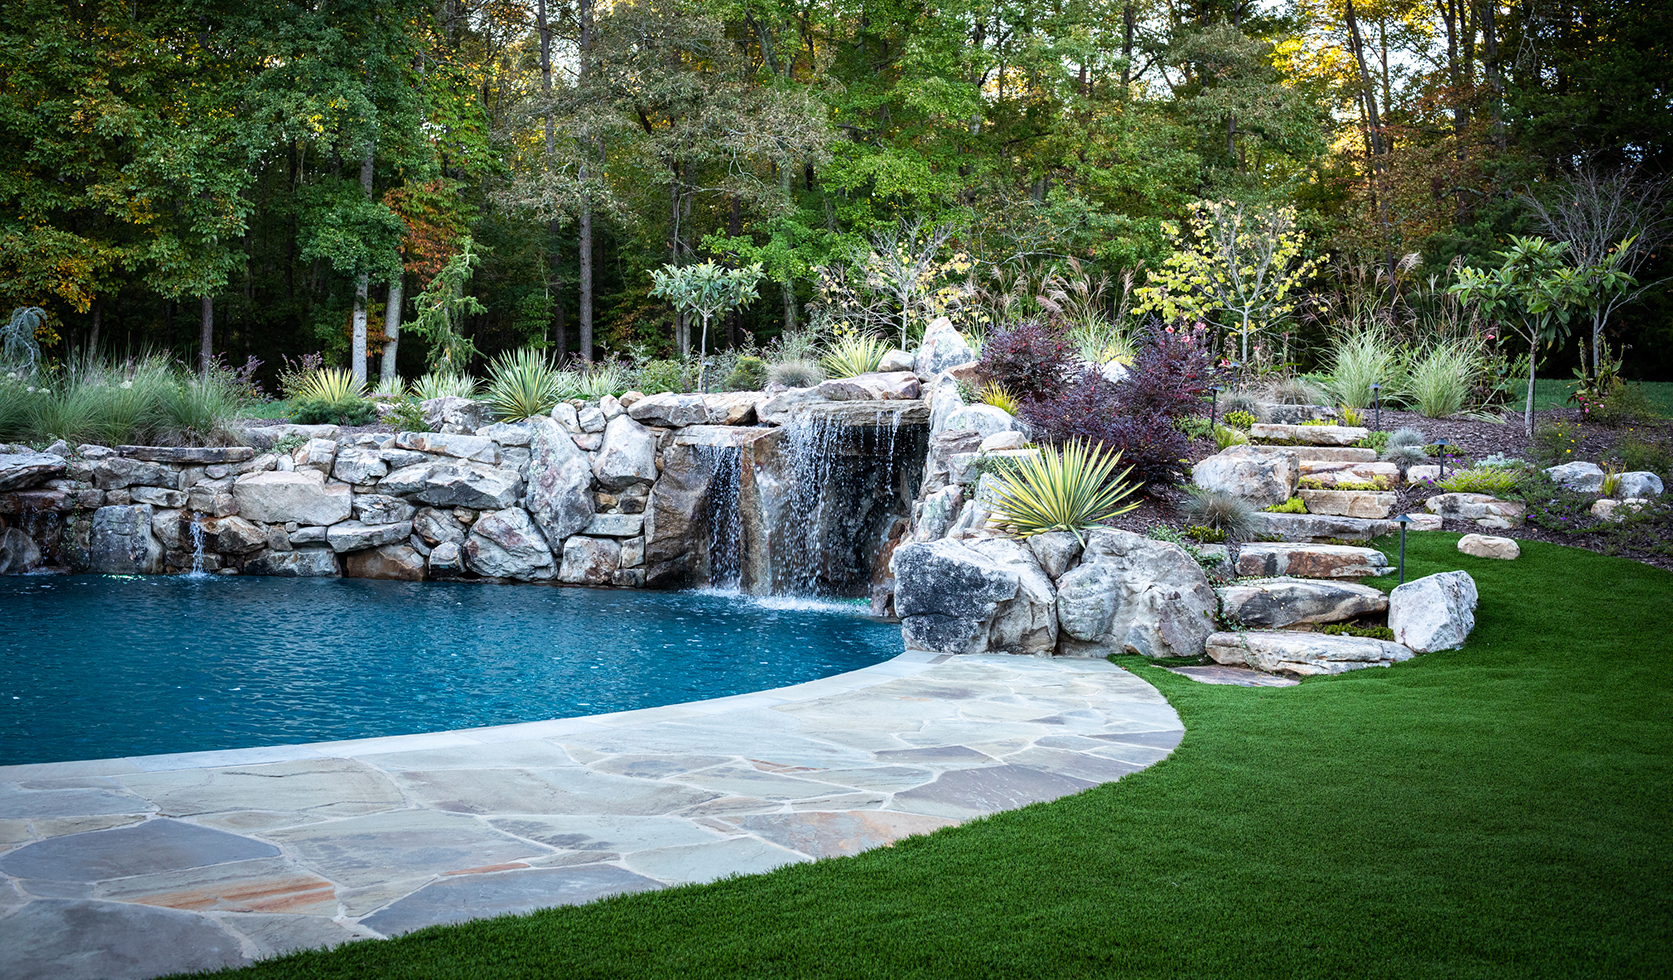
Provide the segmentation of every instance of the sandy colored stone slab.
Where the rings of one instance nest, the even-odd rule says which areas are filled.
[[[1221,665],[1211,665],[1172,667],[1164,668],[1172,672],[1206,684],[1254,687],[1278,687],[1293,686],[1300,683],[1299,679],[1268,674],[1250,668]]]
[[[1397,494],[1390,492],[1343,490],[1317,490],[1304,488],[1298,491],[1309,513],[1369,519],[1387,519],[1395,506]]]
[[[97,888],[99,898],[193,911],[257,912],[330,916],[336,913],[337,903],[333,884],[302,869],[281,857],[220,864],[207,869],[196,868],[123,878]]]
[[[1386,555],[1375,549],[1343,545],[1286,543],[1250,543],[1242,548],[1236,566],[1237,574],[1242,577],[1263,577],[1290,576],[1302,578],[1350,578],[1386,574],[1389,570]]]
[[[374,810],[403,806],[401,794],[388,777],[367,764],[347,759],[323,759],[208,769],[190,769],[129,775],[118,778],[125,787],[155,802],[166,816],[184,816],[247,807],[252,800],[259,800],[264,810],[303,811],[314,807],[335,806],[340,814],[344,804],[358,804]]]
[[[1252,440],[1283,441],[1308,446],[1349,447],[1369,435],[1369,430],[1362,427],[1268,423],[1256,423],[1250,427],[1249,433]]]
[[[1294,452],[1311,461],[1348,462],[1372,462],[1377,460],[1378,455],[1376,451],[1368,448],[1346,447],[1260,445],[1256,444],[1250,447],[1259,452]]]

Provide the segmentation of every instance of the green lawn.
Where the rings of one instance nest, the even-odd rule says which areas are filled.
[[[1171,759],[1119,783],[901,843],[897,847],[758,876],[453,927],[286,958],[234,973],[246,978],[961,977],[1656,977],[1673,975],[1673,669],[1673,574],[1627,561],[1531,542],[1515,563],[1470,559],[1454,551],[1455,535],[1413,535],[1408,575],[1466,566],[1483,592],[1478,627],[1466,649],[1277,690],[1202,686],[1130,657],[1121,662],[1161,688],[1183,717],[1189,734]]]
[[[1561,377],[1543,378],[1535,377],[1535,410],[1553,408],[1571,408],[1575,407],[1568,399],[1573,390],[1568,387],[1573,377]],[[1641,386],[1648,401],[1665,417],[1673,417],[1673,382],[1632,382]],[[1520,411],[1523,406],[1526,392],[1526,385],[1522,384],[1517,387],[1515,394],[1508,398],[1508,408]]]

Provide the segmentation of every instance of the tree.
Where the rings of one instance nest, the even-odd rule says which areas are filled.
[[[706,390],[706,343],[709,324],[716,315],[733,310],[757,298],[757,285],[763,274],[761,265],[757,263],[741,268],[725,268],[710,260],[702,263],[680,267],[668,265],[653,273],[654,287],[651,294],[667,299],[679,310],[699,316],[702,324],[699,369],[699,391]]]
[[[1306,236],[1297,227],[1294,207],[1249,206],[1230,200],[1195,202],[1188,207],[1189,218],[1184,226],[1164,225],[1176,249],[1138,292],[1141,312],[1159,312],[1165,320],[1192,317],[1214,322],[1238,335],[1241,362],[1249,365],[1251,341],[1255,334],[1290,314],[1295,304],[1292,294],[1323,262],[1301,257]]]
[[[1531,438],[1533,431],[1534,386],[1540,346],[1559,344],[1566,336],[1568,322],[1575,307],[1584,301],[1584,283],[1563,263],[1569,247],[1564,243],[1553,243],[1537,236],[1515,236],[1510,249],[1494,253],[1503,260],[1498,268],[1484,271],[1468,265],[1460,267],[1449,291],[1463,302],[1475,305],[1485,318],[1510,325],[1528,345],[1528,383],[1524,414],[1524,432]],[[1509,315],[1501,319],[1501,311]]]
[[[482,303],[466,291],[466,284],[481,261],[481,254],[475,248],[471,238],[467,236],[460,243],[459,251],[445,264],[415,301],[416,317],[408,326],[409,330],[430,342],[432,346],[427,356],[430,367],[445,374],[462,375],[468,372],[470,358],[480,353],[464,331],[465,317],[487,312]]]

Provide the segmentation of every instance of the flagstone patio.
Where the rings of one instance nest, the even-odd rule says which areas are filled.
[[[989,813],[1068,795],[1137,771],[1167,756],[1184,734],[1179,718],[1153,687],[1106,661],[983,656],[941,657],[909,652],[885,664],[797,686],[718,700],[583,718],[343,742],[0,768],[0,944],[9,980],[145,977],[240,964],[294,950],[404,933],[424,926],[573,903],[851,854]]]

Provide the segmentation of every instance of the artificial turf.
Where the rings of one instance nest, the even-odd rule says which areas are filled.
[[[1118,660],[1163,691],[1184,720],[1188,735],[1168,760],[1119,782],[863,854],[755,876],[450,927],[271,961],[228,974],[247,978],[900,977],[1673,977],[1673,573],[1624,560],[1531,541],[1513,563],[1460,556],[1452,534],[1412,535],[1407,577],[1465,567],[1482,592],[1477,627],[1466,648],[1279,689],[1202,686],[1129,656]]]

